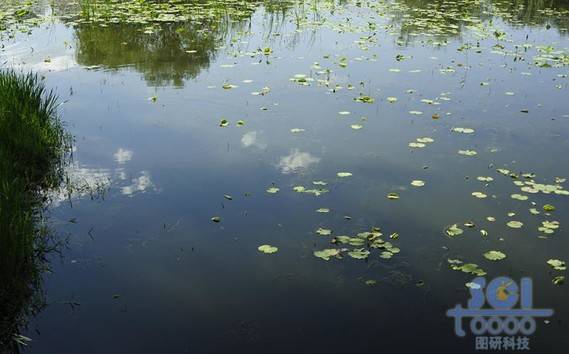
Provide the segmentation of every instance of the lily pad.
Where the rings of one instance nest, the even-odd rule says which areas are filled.
[[[425,182],[421,180],[414,180],[409,183],[413,186],[417,187],[421,187],[425,185]]]
[[[487,198],[487,195],[481,192],[474,192],[470,193],[475,197],[481,199]]]
[[[327,236],[332,234],[332,230],[330,229],[322,228],[318,228],[316,231],[316,233],[323,236]]]
[[[566,270],[566,266],[565,262],[558,259],[550,259],[546,262],[555,270],[562,271]]]
[[[477,154],[477,152],[473,150],[459,150],[458,153],[465,156],[476,156]]]
[[[484,252],[484,257],[489,260],[494,261],[496,261],[501,260],[506,258],[506,255],[502,252],[494,250],[492,250],[485,253]]]
[[[450,226],[445,230],[446,235],[447,235],[450,237],[455,237],[460,235],[464,232],[460,227],[459,229],[458,224],[454,224]]]
[[[339,255],[340,253],[341,252],[337,249],[323,249],[325,250],[316,251],[315,250],[313,254],[317,257],[323,259],[327,261],[330,260],[331,257],[335,257]]]
[[[266,191],[267,193],[274,194],[278,193],[280,190],[278,187],[273,187],[275,186],[268,188]]]
[[[511,228],[515,228],[518,229],[522,227],[523,225],[523,223],[519,221],[508,221],[506,225]]]
[[[363,248],[359,248],[361,249],[355,249],[353,250],[348,252],[348,255],[353,258],[358,259],[367,259],[370,253],[369,251]]]
[[[265,244],[258,247],[258,250],[263,253],[270,254],[274,253],[278,251],[278,248],[270,245]]]

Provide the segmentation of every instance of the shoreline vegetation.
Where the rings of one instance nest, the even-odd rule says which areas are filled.
[[[0,353],[18,351],[18,345],[26,343],[28,339],[18,334],[25,322],[26,318],[41,309],[43,302],[41,291],[41,277],[47,266],[46,254],[56,246],[48,228],[44,222],[43,213],[48,199],[46,191],[57,188],[63,180],[65,162],[69,157],[71,138],[66,132],[57,112],[57,97],[53,92],[46,89],[40,77],[34,74],[21,74],[9,70],[0,72],[0,280]]]

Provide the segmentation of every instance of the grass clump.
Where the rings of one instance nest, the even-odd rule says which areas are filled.
[[[38,297],[42,274],[46,266],[45,255],[51,244],[48,229],[42,224],[42,215],[46,200],[46,191],[59,185],[63,177],[63,168],[69,149],[71,140],[57,114],[57,98],[52,92],[48,92],[38,76],[31,74],[22,75],[11,71],[0,71],[0,280],[0,352],[14,345],[14,341],[26,317],[37,310],[41,304]]]

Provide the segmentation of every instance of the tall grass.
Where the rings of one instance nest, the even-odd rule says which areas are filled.
[[[25,318],[40,305],[37,298],[42,273],[46,263],[43,255],[51,243],[46,229],[42,224],[42,213],[45,202],[45,191],[58,186],[63,177],[63,167],[70,144],[70,139],[57,115],[57,98],[52,92],[48,92],[37,75],[29,74],[21,75],[11,71],[0,71],[0,353],[8,352],[13,343],[13,339],[18,332]]]

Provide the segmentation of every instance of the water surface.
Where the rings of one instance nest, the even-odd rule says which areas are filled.
[[[68,174],[77,187],[71,195],[56,195],[50,209],[50,221],[58,234],[68,236],[69,244],[62,257],[55,256],[44,284],[48,307],[30,322],[26,335],[33,339],[27,353],[405,353],[474,351],[474,337],[457,338],[445,310],[467,300],[471,275],[450,269],[447,258],[476,263],[490,276],[533,277],[535,305],[556,310],[549,323],[540,322],[531,342],[532,352],[563,353],[569,348],[567,286],[553,285],[552,279],[567,272],[554,271],[546,262],[550,259],[569,260],[565,226],[569,220],[569,197],[561,193],[525,193],[514,183],[530,181],[563,187],[569,174],[566,154],[569,150],[568,49],[569,5],[565,2],[480,1],[405,1],[392,2],[223,3],[224,15],[154,24],[123,20],[81,21],[73,4],[57,3],[47,10],[51,21],[3,40],[1,59],[5,66],[41,72],[60,95],[62,116],[76,140],[73,162]],[[372,249],[366,261],[345,256],[327,261],[314,256],[314,251],[353,246],[331,244],[332,237],[369,231],[380,227],[383,239],[401,250],[388,260],[380,257],[382,250]],[[552,235],[537,231],[544,221],[558,221],[561,225]],[[506,253],[506,259],[492,263],[482,255],[492,249]],[[456,223],[465,233],[451,238],[444,231]],[[265,243],[279,248],[275,254],[263,254],[256,249]],[[328,190],[324,193],[297,193],[293,187]],[[418,138],[430,138],[422,149],[408,146]],[[541,207],[550,203],[557,209],[548,215]],[[329,237],[315,233],[320,228],[333,230]],[[507,227],[509,221],[522,221],[522,228]],[[473,129],[473,134],[453,131],[456,127]],[[424,187],[411,186],[412,180],[424,180]],[[476,180],[480,175],[494,178],[487,183]],[[496,169],[506,169],[517,178],[503,175]],[[527,200],[512,199],[512,193],[527,196]],[[387,199],[388,193],[398,193],[399,200]],[[472,192],[483,192],[487,198],[475,198]],[[458,153],[475,150],[475,157]]]

